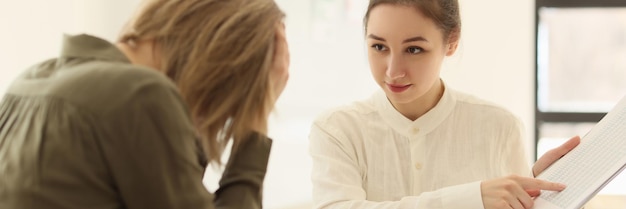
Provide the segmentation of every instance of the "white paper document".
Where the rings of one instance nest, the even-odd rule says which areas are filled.
[[[579,145],[543,172],[536,178],[566,184],[567,188],[561,192],[543,191],[541,195],[536,199],[534,209],[579,209],[626,167],[626,96],[610,112],[583,137]]]

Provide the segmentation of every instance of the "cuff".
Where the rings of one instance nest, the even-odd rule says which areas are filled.
[[[442,200],[443,208],[448,209],[466,208],[469,209],[484,209],[481,192],[480,184],[481,186],[481,181],[474,182],[448,187],[442,189]]]
[[[235,181],[244,181],[255,184],[262,184],[266,173],[270,153],[272,142],[273,141],[266,136],[258,133],[253,133],[241,144],[236,154],[231,153],[231,155],[222,176],[220,182],[220,186]]]

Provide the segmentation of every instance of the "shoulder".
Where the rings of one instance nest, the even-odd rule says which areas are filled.
[[[461,114],[468,115],[471,117],[481,121],[482,122],[492,122],[508,126],[519,126],[520,122],[519,118],[507,109],[493,102],[477,97],[473,95],[453,90],[452,89],[452,93],[456,100],[456,111]]]
[[[112,107],[108,110],[122,115],[126,112],[138,110],[153,114],[165,115],[171,113],[187,114],[187,110],[186,105],[174,83],[162,73],[156,70],[144,67],[127,64],[125,65],[116,65],[111,68],[96,69],[92,75],[93,78],[99,75],[103,78],[102,83],[98,83],[104,88],[93,87],[98,91],[99,98],[90,98],[94,101],[99,101]],[[98,103],[91,102],[90,106],[100,109],[104,108]]]
[[[343,124],[358,124],[373,114],[376,114],[375,99],[374,97],[368,99],[359,101],[353,102],[349,104],[336,107],[328,109],[324,111],[319,115],[318,115],[314,121],[314,124],[318,125],[331,126],[337,126]]]
[[[369,127],[372,121],[378,121],[379,114],[376,108],[376,96],[372,96],[371,98],[359,101],[329,109],[320,114],[314,121],[311,128],[310,139],[314,141],[329,137],[341,141],[342,144],[350,144],[355,142],[349,142],[359,138],[363,131]]]
[[[72,100],[100,116],[102,123],[117,130],[123,129],[130,124],[139,127],[150,125],[160,126],[163,131],[174,132],[184,131],[186,133],[192,131],[188,128],[192,127],[190,114],[187,106],[175,85],[169,78],[156,70],[145,67],[128,64],[108,63],[91,63],[95,66],[85,71],[84,81],[79,86],[93,89],[82,93],[75,93]]]
[[[156,70],[150,68],[128,63],[122,63],[102,61],[93,61],[84,63],[82,66],[74,66],[81,69],[76,71],[74,76],[69,79],[80,77],[86,85],[91,85],[94,87],[99,87],[94,85],[100,85],[107,86],[112,90],[140,88],[147,86],[155,85],[174,88],[173,83],[164,75]],[[96,88],[96,90],[104,90],[101,88]]]
[[[125,106],[129,103],[144,102],[158,102],[176,97],[177,93],[176,87],[167,77],[155,70],[148,68],[130,64],[100,61],[91,61],[74,67],[82,69],[67,69],[68,76],[63,76],[61,84],[59,84],[57,93],[86,107],[99,109]],[[153,94],[160,94],[160,96],[156,96]]]

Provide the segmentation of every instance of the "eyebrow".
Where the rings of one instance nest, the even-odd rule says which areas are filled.
[[[405,40],[401,43],[406,43],[419,41],[428,42],[428,40],[421,36],[415,36],[417,37],[413,37]],[[368,37],[369,38],[385,42],[387,41],[384,38],[377,36],[373,34],[369,34]]]

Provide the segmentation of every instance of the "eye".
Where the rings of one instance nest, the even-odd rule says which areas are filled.
[[[387,47],[383,46],[385,45],[379,44],[373,44],[371,47],[375,49],[377,51],[383,51],[387,50]]]
[[[406,53],[407,52],[411,54],[417,54],[423,52],[423,49],[419,47],[409,47],[406,49]]]

